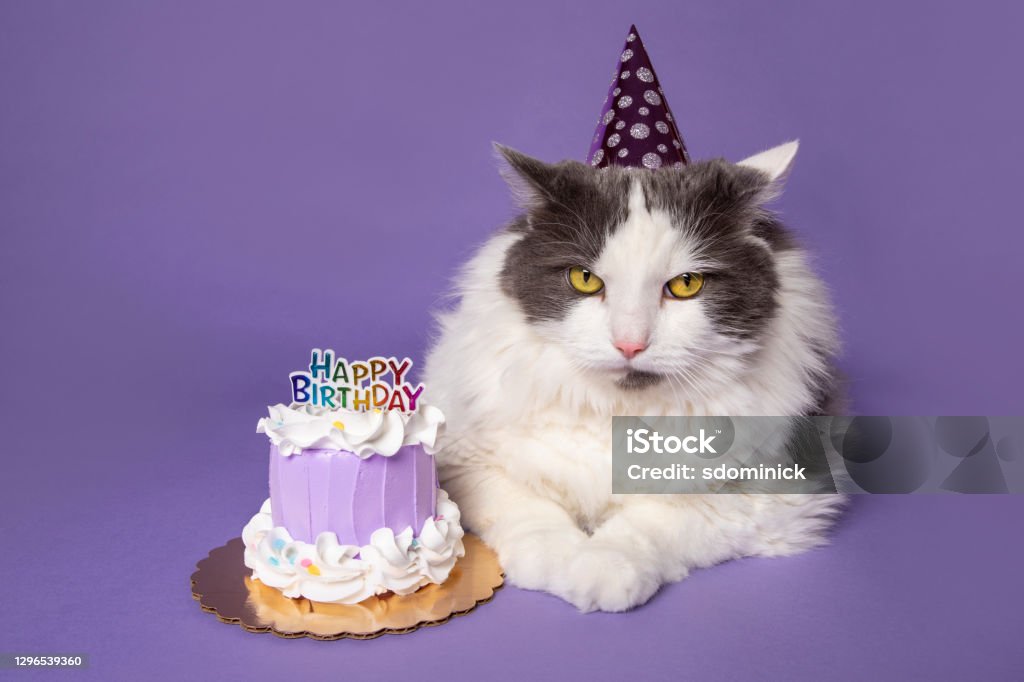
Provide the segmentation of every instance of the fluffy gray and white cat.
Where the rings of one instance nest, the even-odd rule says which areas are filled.
[[[646,602],[663,583],[681,580],[691,570],[740,556],[785,556],[820,544],[841,503],[837,495],[612,495],[611,490],[611,416],[616,415],[802,415],[835,413],[838,389],[831,359],[838,348],[834,320],[823,285],[809,269],[805,254],[765,205],[778,191],[798,148],[793,141],[734,164],[721,160],[697,162],[681,168],[595,168],[573,161],[548,164],[499,146],[524,213],[485,243],[457,278],[458,305],[439,316],[441,336],[428,356],[425,379],[433,400],[447,415],[448,428],[437,457],[442,484],[461,507],[463,522],[497,551],[510,582],[523,588],[550,591],[584,610],[622,611]]]

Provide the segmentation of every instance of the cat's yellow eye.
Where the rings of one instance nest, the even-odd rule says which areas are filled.
[[[702,289],[704,282],[704,276],[698,273],[688,272],[675,277],[667,282],[665,286],[665,292],[668,297],[679,299],[685,299],[693,297]]]
[[[578,292],[589,295],[598,293],[603,289],[604,285],[603,280],[591,271],[582,267],[577,266],[570,268],[567,272],[567,278],[571,286]]]

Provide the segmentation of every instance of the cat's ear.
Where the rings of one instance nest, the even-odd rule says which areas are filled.
[[[528,208],[553,197],[555,185],[560,172],[556,166],[545,163],[501,144],[493,143],[496,154],[504,163],[501,173],[512,190],[518,203],[524,208]]]
[[[756,170],[767,176],[769,184],[779,189],[784,181],[792,166],[799,144],[797,140],[793,140],[757,154],[740,161],[737,165]]]

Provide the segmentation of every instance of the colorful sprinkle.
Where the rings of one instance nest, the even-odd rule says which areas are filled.
[[[331,424],[340,431],[344,431],[345,427],[344,423],[340,421],[335,421]]]
[[[275,557],[269,557],[269,563],[273,565],[274,566],[279,566],[280,564],[279,560]]]
[[[306,558],[305,558],[301,560],[300,565],[304,567],[309,567],[312,563],[310,559]]]
[[[307,567],[307,571],[312,575],[317,576],[321,575],[320,569],[316,565],[312,565]]]
[[[284,547],[286,543],[283,539],[279,538],[273,540],[272,545],[273,550],[280,552]]]

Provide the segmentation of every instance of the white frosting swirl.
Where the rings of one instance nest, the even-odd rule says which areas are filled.
[[[423,403],[411,414],[394,411],[379,411],[359,412],[341,409],[332,410],[308,405],[277,405],[268,407],[269,416],[258,420],[257,432],[266,434],[283,455],[289,456],[305,449],[334,449],[351,451],[364,459],[375,454],[392,456],[403,446],[421,444],[428,453],[433,453],[436,440],[443,430],[444,416],[438,408]]]
[[[372,596],[390,591],[400,595],[410,594],[426,584],[441,583],[447,578],[457,559],[465,555],[459,507],[439,488],[437,495],[436,515],[426,520],[418,536],[414,538],[411,526],[396,536],[390,528],[380,528],[372,534],[370,544],[362,547],[339,544],[335,533],[321,532],[313,545],[293,539],[285,528],[273,526],[269,499],[243,529],[245,565],[253,570],[252,576],[292,598],[304,597],[319,602],[354,604]]]

